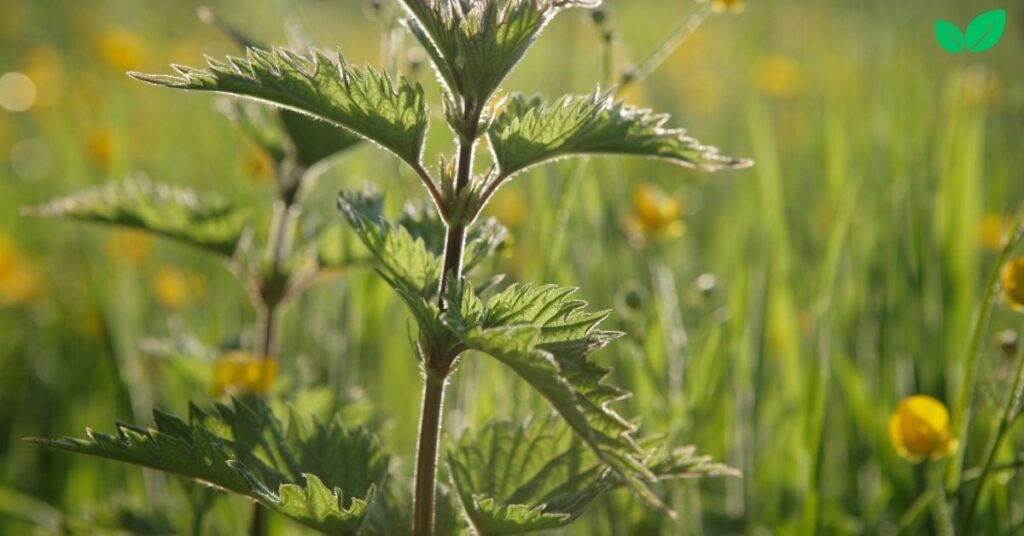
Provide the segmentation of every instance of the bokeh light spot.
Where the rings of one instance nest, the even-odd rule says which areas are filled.
[[[0,106],[11,112],[22,112],[27,110],[35,103],[37,95],[36,86],[28,76],[18,72],[9,72],[0,76]]]

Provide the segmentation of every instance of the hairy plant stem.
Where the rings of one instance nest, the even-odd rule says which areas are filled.
[[[283,299],[285,289],[279,287],[285,276],[281,270],[292,249],[292,239],[298,219],[299,212],[297,202],[298,185],[294,189],[282,190],[280,198],[275,202],[274,213],[267,245],[266,254],[270,270],[260,283],[258,291],[260,314],[260,337],[257,349],[264,365],[260,369],[259,384],[264,384],[270,360],[274,354],[277,335],[279,310]],[[267,519],[264,507],[258,503],[254,503],[249,530],[249,536],[264,536],[267,532]],[[288,173],[292,172],[281,169],[278,173]]]
[[[1000,447],[1017,414],[1017,409],[1024,394],[1024,354],[1018,352],[1017,359],[1017,366],[1012,389],[1008,397],[1000,419],[996,433],[987,448],[982,470],[965,514],[962,527],[962,533],[967,534],[971,533],[982,493],[988,478],[991,472]]]
[[[413,531],[416,536],[431,536],[434,532],[435,495],[437,461],[441,432],[444,392],[446,380],[427,372],[423,393],[419,430],[419,441],[415,474]]]
[[[425,380],[421,410],[415,475],[413,507],[413,536],[433,536],[434,526],[437,462],[442,426],[444,390],[454,355],[427,355],[423,364]],[[461,277],[466,233],[469,222],[460,218],[448,219],[444,258],[438,289],[438,306],[442,311],[446,308],[444,299],[449,281],[456,281]],[[455,199],[446,200],[444,208],[450,209],[451,205],[457,203],[459,194],[469,186],[472,173],[474,152],[481,109],[472,103],[467,103],[463,114],[469,126],[459,143],[459,156],[455,187]]]

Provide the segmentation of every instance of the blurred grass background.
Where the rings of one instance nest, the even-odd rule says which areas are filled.
[[[489,210],[513,230],[513,244],[492,268],[520,281],[574,285],[596,308],[614,308],[613,326],[630,334],[597,356],[614,369],[614,382],[635,391],[624,412],[743,471],[745,478],[673,485],[664,490],[681,515],[677,522],[656,515],[622,493],[595,505],[569,532],[583,534],[866,534],[931,533],[930,520],[906,514],[925,489],[923,469],[899,458],[887,439],[887,419],[902,396],[927,393],[952,406],[962,377],[968,332],[1009,216],[1024,198],[1024,86],[1021,79],[1024,10],[1001,2],[754,1],[742,15],[712,16],[652,77],[626,95],[630,101],[667,112],[702,140],[758,162],[752,170],[707,176],[661,163],[612,158],[567,162],[532,172],[504,189]],[[23,73],[31,82],[31,106],[18,111],[25,84],[8,84],[0,123],[0,534],[48,533],[66,517],[95,534],[99,525],[133,524],[143,534],[166,529],[144,512],[162,509],[189,518],[192,504],[207,503],[207,490],[113,463],[41,450],[19,439],[79,434],[87,425],[110,431],[114,420],[149,424],[151,405],[183,414],[188,400],[212,401],[212,363],[220,350],[246,344],[256,321],[244,291],[221,264],[181,247],[123,231],[22,217],[19,207],[110,180],[142,175],[270,208],[271,167],[215,109],[215,98],[147,88],[123,76],[126,69],[165,73],[167,63],[199,64],[202,56],[236,52],[228,41],[194,17],[200,2],[8,0],[0,11],[0,73]],[[421,380],[405,332],[411,321],[392,292],[370,270],[355,268],[326,279],[284,313],[280,399],[306,412],[325,413],[341,407],[350,421],[372,421],[382,432],[399,483],[410,476]],[[225,1],[206,2],[229,21],[265,42],[284,43],[283,14],[303,23],[319,45],[339,48],[354,63],[389,61],[380,23],[361,0]],[[578,10],[556,21],[506,85],[509,90],[551,95],[590,92],[601,75],[601,36],[586,13]],[[518,418],[543,409],[540,400],[491,361],[467,358],[450,391],[446,428],[449,438],[493,415]],[[374,147],[360,147],[324,173],[308,205],[323,221],[341,221],[333,208],[336,191],[374,183],[395,201],[424,195],[412,176]],[[691,2],[610,0],[618,66],[643,58],[692,7]],[[976,466],[1009,387],[1012,364],[993,341],[985,345],[966,460]],[[938,17],[963,25],[984,9],[1009,8],[1012,20],[1001,45],[983,54],[950,55],[936,45],[931,26]],[[986,533],[1012,534],[1024,530],[1024,485],[1015,466],[1000,472],[981,507]],[[217,496],[202,528],[208,534],[237,534],[248,520],[245,501]],[[395,44],[401,69],[430,87],[434,79],[406,39]],[[449,142],[434,89],[431,147],[447,151]],[[1004,445],[1000,463],[1021,459],[1024,436],[1018,426]],[[991,333],[1021,325],[1020,315],[999,307]],[[301,531],[276,519],[276,531]]]

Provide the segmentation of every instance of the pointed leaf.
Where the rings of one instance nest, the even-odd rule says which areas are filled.
[[[409,25],[413,34],[429,53],[440,78],[452,93],[482,106],[518,63],[546,25],[565,7],[597,7],[601,0],[509,0],[505,1],[459,0],[402,0],[412,17]]]
[[[491,535],[514,534],[559,528],[577,519],[593,499],[624,484],[623,480],[595,457],[592,451],[571,434],[566,427],[543,418],[518,425],[503,421],[490,421],[474,435],[464,435],[447,456],[450,475],[464,509],[478,533]],[[693,447],[667,449],[662,442],[647,441],[651,449],[649,468],[657,480],[705,476],[736,475],[735,471],[697,455]]]
[[[965,41],[966,48],[974,53],[982,52],[993,48],[1000,40],[1005,30],[1007,15],[1004,9],[994,10],[983,13],[970,22],[966,30]]]
[[[114,183],[46,203],[26,210],[28,214],[45,217],[56,217],[136,228],[144,230],[227,256],[232,255],[244,233],[249,219],[247,213],[222,199],[207,195],[202,196],[191,190],[138,180]]]
[[[440,271],[440,262],[436,255],[429,251],[422,237],[413,237],[405,227],[388,222],[384,217],[382,212],[383,198],[379,193],[371,191],[361,193],[344,192],[339,195],[339,207],[348,222],[355,230],[361,240],[379,262],[383,273],[389,280],[410,295],[429,296],[437,284]]]
[[[228,57],[225,62],[207,58],[208,69],[174,66],[180,76],[130,73],[134,78],[153,84],[180,89],[220,92],[267,102],[332,123],[378,144],[413,165],[419,165],[428,123],[428,115],[422,88],[401,78],[396,82],[386,75],[369,68],[358,68],[348,65],[338,56],[330,57],[315,48],[308,57],[280,48],[270,51],[248,48],[246,58]]]
[[[337,419],[326,425],[316,424],[308,434],[299,429],[296,421],[284,427],[263,401],[243,402],[237,400],[231,405],[217,405],[213,414],[191,407],[189,423],[159,411],[154,412],[156,429],[143,429],[120,424],[116,436],[87,431],[87,439],[64,438],[55,440],[33,439],[29,441],[46,446],[120,461],[151,468],[197,480],[222,489],[247,496],[272,509],[311,527],[330,534],[357,534],[386,474],[388,461],[377,441],[363,429],[349,431]]]
[[[527,99],[520,95],[513,97],[491,126],[489,136],[492,150],[503,176],[511,176],[529,167],[552,160],[576,155],[599,154],[640,156],[667,160],[686,167],[693,167],[708,171],[747,167],[751,161],[721,155],[716,148],[702,145],[681,129],[665,127],[669,117],[613,100],[611,95],[596,93],[589,96],[566,96],[553,103],[545,103],[539,98]]]
[[[488,301],[481,314],[464,315],[466,308],[457,306],[473,293],[467,282],[450,286],[449,306],[441,320],[458,335],[467,348],[491,355],[513,370],[543,396],[583,441],[637,493],[652,505],[664,507],[642,481],[655,479],[643,462],[648,453],[633,439],[635,427],[608,405],[613,402],[628,397],[629,393],[603,382],[609,371],[589,360],[589,355],[622,334],[597,330],[597,325],[607,316],[607,312],[589,313],[582,310],[587,303],[567,298],[575,290],[556,286],[530,287],[514,285]]]

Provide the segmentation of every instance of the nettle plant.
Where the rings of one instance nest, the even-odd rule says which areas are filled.
[[[320,174],[343,154],[363,141],[359,136],[302,113],[226,97],[218,106],[220,112],[233,123],[272,165],[274,178],[273,199],[261,221],[263,228],[253,224],[260,219],[251,206],[241,206],[217,194],[166,185],[140,177],[117,182],[61,198],[25,211],[29,215],[105,224],[131,229],[184,244],[224,261],[246,290],[259,316],[259,328],[251,349],[264,362],[248,364],[273,377],[277,368],[274,359],[281,310],[310,286],[321,275],[363,262],[350,251],[329,240],[337,236],[337,230],[308,217],[304,222],[303,200]],[[200,19],[219,28],[240,47],[257,47],[254,41],[216,17],[211,10],[201,9]]]
[[[212,412],[191,407],[188,421],[155,411],[156,430],[120,425],[115,436],[91,432],[87,439],[36,440],[44,445],[128,462],[184,476],[251,498],[264,507],[330,534],[418,534],[515,534],[561,527],[573,522],[597,496],[623,486],[653,507],[670,512],[652,489],[652,483],[666,479],[736,474],[733,470],[696,453],[693,447],[671,448],[660,437],[639,438],[637,425],[610,406],[630,393],[604,382],[609,371],[592,360],[592,354],[623,334],[598,329],[610,312],[590,312],[568,287],[513,284],[499,290],[494,276],[475,286],[468,273],[496,249],[504,232],[492,222],[477,225],[482,210],[503,184],[531,167],[568,157],[599,154],[649,157],[707,171],[749,166],[748,160],[727,157],[666,124],[669,117],[622,103],[599,89],[590,95],[562,97],[553,101],[515,95],[496,99],[496,91],[552,19],[567,8],[595,8],[600,0],[402,0],[408,30],[428,53],[441,85],[445,122],[454,134],[455,152],[429,170],[422,160],[430,116],[422,87],[371,68],[348,65],[340,56],[313,49],[303,54],[286,48],[247,48],[245,58],[208,59],[206,69],[175,66],[176,75],[130,74],[141,81],[171,88],[225,93],[272,104],[372,142],[406,163],[431,196],[433,213],[407,213],[397,224],[384,218],[382,196],[374,191],[341,193],[338,203],[345,218],[375,258],[379,272],[408,307],[419,328],[414,347],[424,382],[411,512],[384,493],[389,459],[368,430],[347,428],[339,420],[309,425],[293,414],[283,425],[260,400],[218,405]],[[442,415],[446,386],[461,361],[473,355],[490,356],[515,373],[545,399],[560,419],[535,418],[522,424],[496,420],[457,440],[444,455],[455,505],[437,494]],[[475,161],[483,140],[490,149],[489,163]]]

